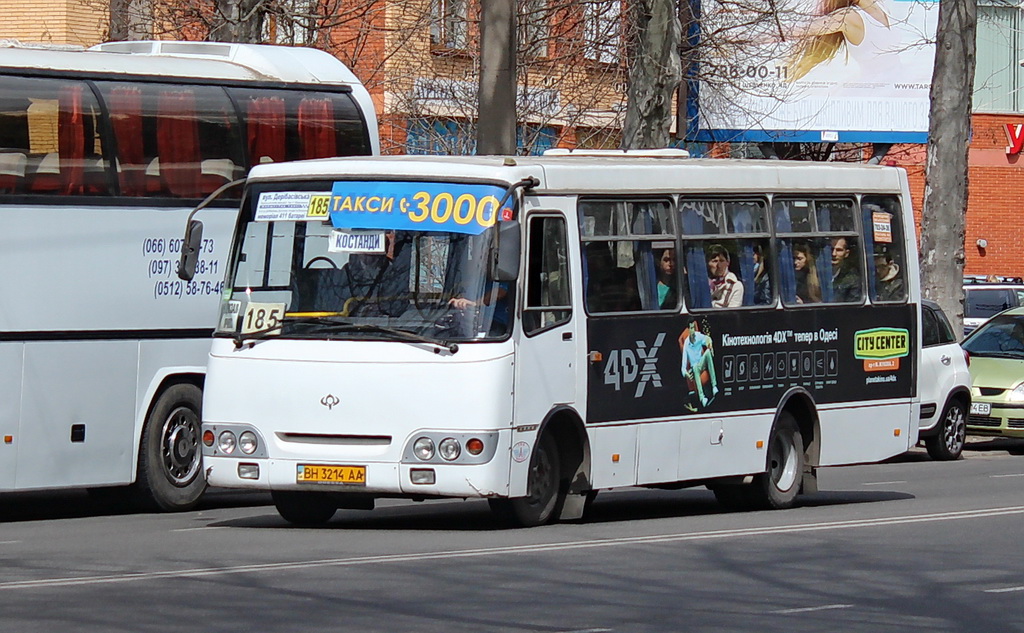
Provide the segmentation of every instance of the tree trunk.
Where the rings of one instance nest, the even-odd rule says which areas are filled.
[[[478,93],[477,154],[484,155],[516,154],[516,51],[517,47],[516,0],[486,0],[481,7],[481,55]]]
[[[665,148],[670,143],[670,128],[673,115],[672,96],[680,81],[681,71],[679,50],[681,31],[678,16],[677,0],[638,0],[630,3],[630,25],[635,34],[632,44],[635,54],[630,56],[628,100],[623,135],[622,148]]]
[[[926,168],[924,203],[922,212],[920,257],[923,295],[937,302],[950,319],[957,333],[962,332],[965,217],[968,191],[968,152],[970,133],[971,105],[975,68],[976,0],[941,0],[937,30],[936,54],[930,96],[931,106]]]
[[[208,37],[209,41],[248,43],[262,43],[262,34],[265,11],[263,0],[216,0],[216,5],[220,22],[212,27]]]

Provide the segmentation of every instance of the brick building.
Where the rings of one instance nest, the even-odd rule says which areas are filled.
[[[338,23],[326,39],[295,26],[268,22],[267,41],[285,43],[312,42],[338,55],[367,86],[377,107],[383,151],[394,153],[473,153],[477,38],[474,28],[477,4],[466,0],[337,0],[339,8],[360,5],[360,18]],[[520,144],[535,152],[551,146],[616,147],[622,119],[624,80],[619,58],[622,39],[618,0],[603,0],[604,11],[550,14],[543,0],[523,0],[520,5],[535,9],[520,28]],[[1017,61],[1024,58],[1024,43],[1012,34],[1020,31],[1020,8],[998,0],[979,1],[978,57],[972,139],[969,154],[969,196],[966,237],[966,273],[1024,276],[1024,259],[1017,255],[1024,233],[1018,218],[1024,190],[1024,162],[1006,132],[1024,124],[1024,105],[1018,98],[1024,79]],[[0,19],[0,39],[89,46],[103,40],[108,29],[107,0],[9,0]],[[919,218],[924,192],[924,145],[901,145],[890,150],[885,163],[907,168]]]

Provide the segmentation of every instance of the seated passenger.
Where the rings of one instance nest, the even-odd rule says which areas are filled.
[[[832,301],[839,303],[852,303],[861,301],[861,282],[852,250],[846,237],[833,238],[832,251],[832,262],[833,266],[832,283]]]
[[[727,307],[738,307],[742,305],[743,295],[743,285],[729,268],[731,259],[729,251],[719,244],[714,244],[709,247],[707,254],[707,264],[712,307],[720,308]]]
[[[823,299],[814,256],[807,244],[794,244],[793,249],[794,266],[795,272],[796,290],[795,294],[797,303],[801,304],[808,303],[820,303]]]

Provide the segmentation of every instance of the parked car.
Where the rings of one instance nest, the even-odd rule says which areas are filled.
[[[990,317],[1007,309],[1024,305],[1024,283],[1020,283],[1020,278],[1002,278],[1016,281],[984,282],[971,278],[964,278],[964,335],[968,334]]]
[[[962,347],[969,355],[972,384],[972,400],[967,425],[968,434],[1024,438],[1024,306],[1007,310],[989,319],[972,332],[962,343]]]
[[[919,426],[919,439],[923,441],[929,455],[935,460],[954,460],[960,458],[966,438],[968,409],[971,405],[970,380],[967,355],[957,342],[957,337],[947,318],[937,303],[929,300],[922,300],[922,337],[923,341],[919,374],[919,392],[921,400],[921,410]]]

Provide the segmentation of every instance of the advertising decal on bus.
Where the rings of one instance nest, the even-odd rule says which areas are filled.
[[[675,316],[628,317],[630,328],[617,316],[589,321],[589,349],[597,351],[600,361],[590,363],[587,422],[601,422],[674,416],[707,412],[720,413],[766,407],[775,408],[784,392],[798,386],[810,391],[818,404],[856,401],[860,399],[905,398],[914,395],[915,381],[911,364],[899,361],[913,353],[914,329],[913,305],[875,306],[870,310],[822,310],[777,311],[763,319],[749,319],[736,312]]]
[[[505,220],[511,218],[512,207],[503,208],[498,214],[499,203],[505,194],[505,189],[497,186],[477,184],[406,182],[370,182],[345,181],[334,183],[330,205],[331,223],[338,228],[390,229],[397,230],[440,231],[478,235],[495,223],[496,217]]]

